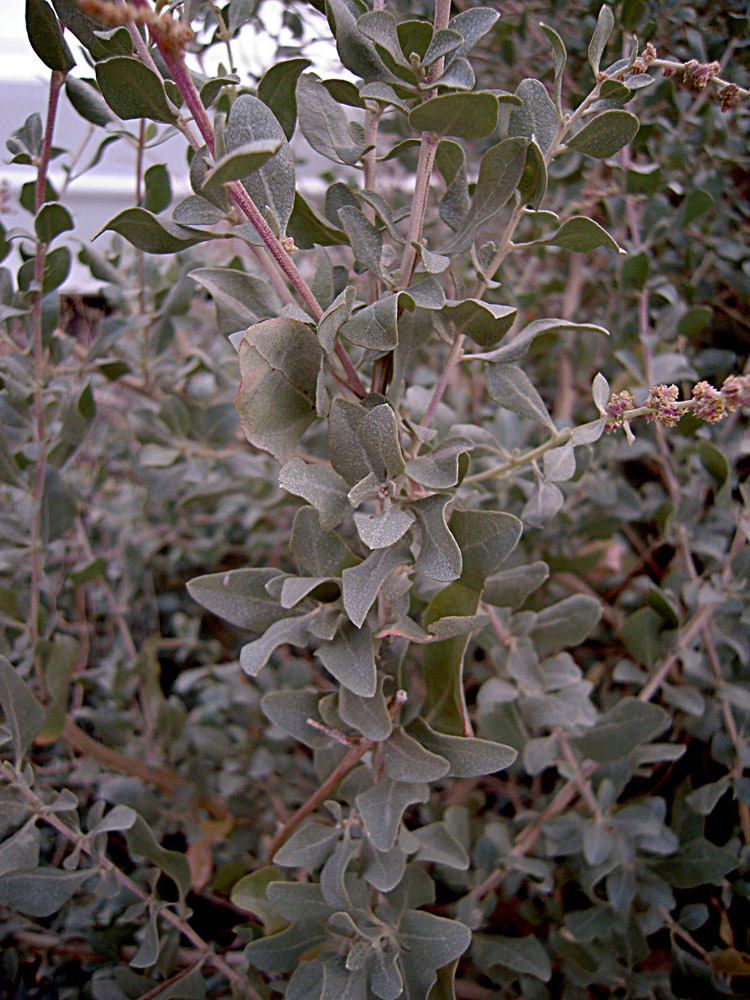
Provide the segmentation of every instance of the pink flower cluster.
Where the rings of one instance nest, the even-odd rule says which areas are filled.
[[[651,389],[643,405],[651,411],[647,416],[647,420],[661,423],[667,426],[674,426],[679,422],[684,412],[674,404],[678,401],[679,391],[676,385],[669,386],[662,384]]]
[[[633,396],[627,391],[623,391],[619,393],[612,393],[608,402],[606,409],[606,413],[611,419],[605,426],[605,432],[610,433],[624,423],[624,415],[625,411],[635,408],[635,402]]]

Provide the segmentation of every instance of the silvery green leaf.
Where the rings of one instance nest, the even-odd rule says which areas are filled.
[[[338,697],[338,709],[341,719],[348,725],[356,729],[367,739],[381,741],[387,739],[391,732],[392,724],[383,692],[383,679],[381,679],[375,694],[371,697],[364,697],[354,694],[345,686],[340,689]]]
[[[283,689],[269,692],[261,699],[261,710],[271,722],[295,738],[311,748],[328,747],[331,739],[308,723],[308,719],[321,722],[318,709],[319,694],[308,690],[294,690]]]
[[[172,218],[174,222],[184,226],[211,226],[227,217],[225,211],[206,199],[199,195],[190,195],[178,202],[172,212]]]
[[[564,599],[540,611],[529,633],[540,657],[553,649],[580,644],[590,633],[601,617],[602,607],[598,598],[579,594]]]
[[[177,121],[178,111],[166,95],[163,79],[158,73],[137,58],[130,56],[116,56],[96,63],[95,69],[98,85],[104,100],[117,117],[127,120],[145,118],[158,123],[173,124]]]
[[[414,130],[420,132],[427,131],[443,135],[450,135],[462,138],[481,138],[491,135],[497,124],[499,105],[497,97],[486,90],[461,93],[449,93],[432,98],[414,108],[409,115],[409,123]]]
[[[509,136],[522,136],[529,140],[534,138],[542,152],[546,154],[551,147],[557,135],[559,124],[559,118],[556,105],[549,96],[545,86],[537,79],[524,79],[518,86],[515,93],[522,101],[522,107],[511,107],[509,126]]]
[[[256,676],[266,664],[274,651],[281,645],[289,644],[304,648],[309,640],[309,631],[306,615],[292,617],[287,617],[273,622],[259,638],[243,646],[240,652],[240,667],[251,676]]]
[[[519,367],[509,364],[496,364],[488,367],[486,375],[488,393],[502,407],[550,428],[556,430],[555,426],[544,402],[526,373]]]
[[[350,317],[355,295],[355,289],[353,285],[348,285],[331,303],[324,313],[318,323],[318,337],[322,347],[329,354],[335,350],[336,339],[340,328]]]
[[[523,750],[523,762],[526,772],[532,776],[540,773],[555,763],[558,757],[559,749],[557,737],[553,735],[548,737],[533,738],[525,742]]]
[[[237,180],[244,180],[266,163],[281,148],[281,141],[277,139],[257,139],[239,145],[219,160],[215,164],[207,173],[203,181],[203,190],[215,189]]]
[[[56,912],[87,882],[100,875],[97,869],[66,871],[53,868],[37,868],[30,871],[9,872],[0,876],[0,904],[11,908],[31,917],[48,917]]]
[[[399,295],[390,294],[361,309],[340,327],[339,333],[351,343],[371,350],[382,351],[394,350],[398,343],[398,329],[397,324]]]
[[[357,28],[361,34],[385,50],[391,57],[395,63],[409,69],[410,65],[403,55],[399,39],[396,19],[392,14],[384,10],[376,10],[365,13],[357,19]]]
[[[429,274],[439,274],[445,272],[450,266],[450,257],[430,251],[426,247],[419,245],[419,251],[422,262],[425,269]]]
[[[352,508],[358,508],[362,503],[380,498],[380,493],[382,484],[381,478],[371,471],[361,480],[352,487],[347,494],[349,503]]]
[[[367,412],[357,427],[357,436],[368,456],[371,468],[377,477],[382,481],[387,478],[394,479],[405,471],[405,465],[400,445],[398,424],[395,413],[390,404],[384,403],[373,408]]]
[[[479,173],[470,208],[456,235],[444,250],[453,253],[468,249],[478,228],[491,219],[507,204],[521,180],[526,162],[527,139],[523,136],[506,139],[487,150],[480,161]],[[473,96],[466,93],[465,97]]]
[[[217,308],[229,313],[248,326],[256,323],[260,320],[277,316],[281,309],[281,303],[277,295],[268,282],[246,272],[231,268],[199,268],[190,272],[189,277],[207,290],[213,299]]]
[[[367,836],[375,849],[382,852],[389,851],[395,843],[401,818],[406,808],[412,804],[426,802],[429,796],[429,790],[426,784],[398,782],[383,777],[379,782],[366,791],[356,795],[356,805],[362,818]]]
[[[593,443],[599,439],[604,431],[607,421],[604,417],[594,421],[590,422],[573,429],[570,439],[573,446],[579,446]]]
[[[23,759],[34,738],[42,730],[46,712],[11,664],[4,656],[0,655],[0,703],[5,719],[5,724],[11,732],[16,768],[20,768]]]
[[[462,845],[458,842],[444,822],[435,822],[411,831],[411,836],[420,843],[414,860],[446,865],[457,870],[465,871],[469,865],[469,858]]]
[[[355,75],[367,81],[376,80],[392,82],[397,80],[384,64],[372,43],[358,30],[357,19],[352,11],[352,7],[359,12],[363,10],[364,5],[349,4],[344,0],[325,0],[325,10],[342,64]]]
[[[569,442],[560,447],[552,449],[543,455],[544,478],[548,481],[555,482],[567,481],[576,473],[576,463],[573,444]]]
[[[248,193],[264,216],[270,211],[283,236],[294,206],[295,196],[295,174],[293,157],[283,129],[270,109],[258,98],[248,94],[242,94],[233,102],[226,126],[226,145],[228,154],[257,141],[268,140],[279,143],[278,151],[248,177],[243,178],[242,182]]]
[[[305,431],[316,418],[315,407],[318,374],[322,358],[322,350],[315,336],[306,324],[289,318],[278,318],[265,321],[249,329],[240,344],[239,353],[241,383],[235,403],[245,435],[252,444],[268,451],[281,462],[289,461]]]
[[[660,707],[631,697],[625,697],[609,710],[595,726],[582,735],[573,739],[574,744],[579,752],[599,763],[610,763],[622,758],[642,743],[647,743],[664,730],[669,720],[667,713]]]
[[[344,479],[331,469],[321,465],[308,464],[299,458],[293,458],[282,467],[279,474],[279,486],[291,493],[307,500],[319,513],[321,528],[328,532],[338,525],[349,510],[348,487]]]
[[[358,86],[361,98],[375,101],[384,105],[391,105],[408,114],[409,110],[409,105],[399,97],[393,87],[385,83],[379,82],[372,82]],[[408,142],[412,140],[405,140]]]
[[[479,591],[483,589],[487,577],[496,572],[518,543],[522,530],[522,524],[519,519],[508,513],[492,511],[467,511],[455,510],[451,518],[450,529],[458,544],[462,554],[463,568],[460,579],[463,586]]]
[[[125,830],[128,848],[131,853],[145,857],[173,880],[179,891],[181,899],[188,892],[191,882],[190,866],[186,855],[178,851],[169,850],[161,846],[156,839],[152,830],[142,817],[136,814],[135,822]]]
[[[443,74],[434,81],[434,87],[445,87],[454,90],[463,90],[470,91],[474,88],[476,81],[475,75],[470,63],[465,58],[455,58],[449,65]]]
[[[465,153],[462,146],[452,140],[442,139],[438,145],[435,162],[442,175],[446,185],[446,190],[440,202],[439,213],[441,220],[455,232],[460,229],[469,212],[471,201],[468,188]]]
[[[466,57],[476,43],[490,31],[497,21],[500,15],[497,11],[487,7],[474,7],[462,11],[449,20],[448,29],[458,32],[462,37],[463,41],[457,52],[457,56]]]
[[[547,190],[547,169],[542,151],[534,138],[528,142],[524,170],[519,185],[519,191],[525,205],[529,205],[537,210]]]
[[[75,65],[75,59],[63,35],[59,21],[52,7],[44,0],[26,0],[25,15],[27,37],[35,53],[48,68],[66,75]]]
[[[486,302],[476,299],[469,298],[461,300],[448,300],[442,308],[441,313],[451,325],[455,333],[466,335],[482,347],[493,348],[511,328],[517,316],[517,311],[515,307]]]
[[[88,836],[90,837],[107,832],[128,830],[137,821],[138,815],[133,809],[125,805],[119,804],[110,809],[93,827],[88,830]]]
[[[361,849],[362,840],[352,841],[347,834],[336,846],[326,861],[320,875],[320,885],[325,902],[339,910],[349,910],[352,906],[352,902],[346,887],[345,878],[348,866]]]
[[[281,605],[287,610],[294,607],[307,596],[323,584],[331,584],[336,585],[336,581],[330,577],[301,577],[289,576],[284,579],[280,597]]]
[[[148,916],[143,935],[136,953],[130,960],[130,966],[137,969],[152,967],[157,961],[159,949],[158,916],[161,908],[159,904],[150,903],[148,907]]]
[[[451,768],[449,775],[453,777],[474,777],[494,773],[510,766],[518,754],[512,747],[486,740],[471,737],[451,736],[436,732],[419,716],[407,726],[409,734],[417,740],[427,749],[438,755],[447,759]]]
[[[268,568],[250,568],[200,576],[188,582],[187,589],[193,599],[214,614],[240,627],[261,633],[278,619],[280,608],[278,601],[270,597],[265,585],[271,580],[281,575],[279,570]]]
[[[283,931],[250,942],[245,949],[245,954],[250,963],[257,968],[269,973],[287,972],[296,968],[302,955],[310,949],[326,940],[327,934],[323,927],[317,922],[301,920]]]
[[[595,30],[588,48],[588,59],[595,78],[599,72],[600,64],[602,55],[613,30],[615,21],[611,8],[605,5],[600,8]]]
[[[329,641],[320,642],[316,654],[328,671],[345,687],[354,693],[369,698],[375,695],[377,688],[377,676],[374,655],[372,632],[363,623],[360,628],[345,621],[334,638]]]
[[[292,922],[297,921],[302,913],[308,920],[326,920],[331,916],[333,908],[328,905],[323,899],[319,884],[310,882],[304,883],[298,882],[270,881],[266,893],[268,901],[276,912],[285,920]],[[276,879],[282,874],[277,868]]]
[[[564,502],[564,496],[561,490],[554,484],[539,480],[536,484],[533,492],[521,512],[521,519],[531,527],[542,527],[550,521],[561,508]]]
[[[374,551],[363,561],[356,566],[343,569],[342,576],[344,609],[354,625],[358,627],[363,624],[386,578],[397,568],[407,564],[412,560],[407,545],[398,545]]]
[[[416,570],[435,580],[448,582],[460,578],[462,567],[462,558],[461,551],[446,522],[445,513],[447,506],[451,503],[452,497],[435,494],[412,503],[411,507],[418,520],[421,531],[421,548],[415,564]]]
[[[726,847],[719,847],[702,836],[681,845],[675,856],[657,861],[652,867],[654,873],[676,889],[686,889],[695,888],[705,883],[717,883],[737,867],[738,857],[734,850]]]
[[[399,846],[395,845],[388,852],[378,852],[369,844],[369,853],[365,856],[372,858],[363,873],[366,881],[380,892],[389,892],[397,886],[403,877],[406,865],[406,856]]]
[[[145,209],[136,207],[123,210],[105,224],[94,239],[106,231],[112,231],[122,236],[137,249],[154,254],[175,254],[204,241],[224,238],[223,235],[178,224],[167,219],[160,218]]]
[[[376,954],[370,977],[370,986],[373,993],[381,1000],[396,1000],[403,994],[403,980],[399,966],[397,950],[386,952],[378,950]]]
[[[591,324],[576,324],[563,319],[550,319],[536,320],[522,329],[506,343],[501,345],[495,350],[484,355],[475,355],[489,362],[508,363],[516,362],[525,356],[531,343],[536,337],[549,333],[557,333],[567,330],[585,332],[593,332],[609,336],[608,332],[605,328]]]
[[[546,238],[535,241],[534,245],[549,245],[558,246],[573,252],[588,252],[599,247],[606,247],[620,253],[626,253],[616,242],[611,235],[592,219],[582,216],[574,216],[564,222],[555,233]]]
[[[40,833],[36,828],[37,817],[33,817],[11,836],[0,844],[0,876],[12,871],[29,871],[37,868],[39,861]]]
[[[400,306],[405,304],[407,309],[411,309],[415,306],[429,310],[437,310],[442,308],[445,302],[445,294],[440,284],[429,275],[399,294],[398,298]]]
[[[497,935],[488,936],[476,935],[473,944],[473,953],[479,966],[489,969],[496,965],[548,982],[552,974],[550,957],[541,942],[535,937],[530,935],[522,938],[510,938]]]
[[[460,437],[449,437],[444,441],[433,451],[406,462],[406,472],[410,479],[432,489],[444,489],[456,485],[459,477],[459,457],[473,450],[473,444],[468,438]]]
[[[300,568],[311,575],[320,576],[338,576],[344,565],[356,561],[336,533],[323,531],[320,525],[319,515],[310,507],[302,507],[295,516],[290,544],[290,549],[295,557]]]
[[[410,956],[425,964],[429,968],[438,969],[457,959],[468,948],[471,941],[471,933],[469,928],[459,922],[419,910],[408,910],[403,916],[399,925],[398,940],[400,945],[409,952]]]
[[[558,111],[558,115],[562,115],[562,90],[563,74],[567,58],[567,54],[565,46],[562,40],[556,31],[547,25],[540,23],[540,28],[551,45],[553,53],[554,73],[554,83],[555,101]]]
[[[335,162],[353,165],[357,163],[363,151],[363,146],[355,140],[341,106],[333,99],[327,90],[314,75],[305,73],[300,76],[297,85],[298,117],[300,128],[310,146],[323,156]]]
[[[608,858],[614,845],[614,838],[611,832],[605,825],[603,820],[592,819],[583,824],[582,835],[583,853],[587,863],[592,866],[600,865]]]
[[[379,514],[368,514],[357,511],[354,515],[354,522],[361,541],[370,549],[381,549],[389,547],[399,541],[415,521],[414,515],[408,510],[390,506]]]
[[[338,217],[351,245],[355,260],[365,267],[378,277],[383,277],[382,258],[383,246],[382,237],[380,233],[358,208],[351,206],[343,206],[338,213]]]
[[[327,826],[311,821],[307,821],[293,833],[287,842],[281,846],[274,856],[274,862],[283,867],[315,867],[330,856],[334,846],[340,838],[340,831],[335,827]]]
[[[484,601],[497,607],[520,607],[526,600],[549,576],[549,567],[543,561],[538,561],[493,574],[486,580],[482,596]]]
[[[567,148],[598,159],[605,159],[613,155],[633,140],[639,129],[639,122],[636,116],[625,110],[607,110],[591,120],[578,132],[566,141]]]
[[[333,400],[328,419],[328,450],[333,468],[352,486],[367,478],[372,472],[365,450],[358,438],[357,431],[367,412],[364,406],[358,403],[338,397]]]
[[[463,37],[459,32],[449,28],[443,28],[433,33],[430,43],[421,60],[423,66],[427,67],[437,60],[456,51],[463,44]]]
[[[488,615],[480,614],[479,615],[459,616],[461,615],[448,616],[438,619],[428,625],[428,632],[430,636],[434,637],[434,641],[440,642],[444,640],[466,635],[484,628],[492,621]]]
[[[450,769],[449,761],[426,749],[419,743],[400,728],[396,728],[383,746],[385,769],[389,777],[395,781],[410,782],[429,782],[438,780],[446,775]]]
[[[257,96],[267,105],[282,127],[287,140],[291,140],[296,124],[297,111],[296,94],[296,85],[299,75],[311,64],[309,59],[297,57],[277,62],[265,72],[257,87]],[[236,5],[229,9],[231,18],[231,11]]]

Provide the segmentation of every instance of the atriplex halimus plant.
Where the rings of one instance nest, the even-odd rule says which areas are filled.
[[[497,10],[436,2],[430,19],[399,19],[381,3],[335,0],[310,5],[325,13],[349,79],[322,80],[302,51],[275,63],[252,88],[237,75],[231,43],[257,10],[242,0],[151,5],[147,0],[27,0],[28,38],[52,72],[46,121],[33,117],[8,142],[16,162],[35,166],[33,231],[9,231],[28,259],[2,286],[10,350],[26,332],[30,347],[5,378],[8,415],[31,405],[31,439],[22,441],[21,420],[0,459],[8,489],[21,491],[30,527],[28,601],[5,600],[18,669],[0,660],[0,692],[8,753],[1,765],[10,820],[0,851],[0,902],[40,920],[87,899],[79,924],[142,927],[129,965],[148,974],[119,973],[91,988],[95,997],[204,995],[203,964],[217,994],[229,980],[237,996],[432,1000],[453,995],[456,968],[465,987],[527,997],[672,994],[674,975],[645,966],[655,936],[667,928],[693,950],[677,957],[709,979],[744,972],[743,941],[716,956],[693,937],[703,913],[674,916],[676,891],[719,883],[727,914],[750,831],[747,767],[746,569],[740,492],[698,541],[690,541],[690,490],[681,488],[663,426],[694,421],[686,442],[721,492],[730,477],[727,461],[699,427],[729,415],[727,435],[750,398],[747,375],[727,374],[717,390],[675,352],[655,352],[649,316],[649,264],[631,144],[640,142],[637,108],[663,69],[691,102],[715,91],[726,113],[749,96],[712,61],[665,59],[618,28],[610,6],[597,11],[571,100],[566,45],[546,23],[534,27],[547,52],[534,77],[476,81],[499,30]],[[104,325],[85,363],[155,405],[136,421],[142,468],[169,471],[159,483],[176,523],[196,497],[234,492],[202,547],[203,569],[214,555],[227,511],[266,544],[187,584],[195,602],[253,636],[239,651],[239,665],[260,687],[207,673],[180,707],[154,693],[153,647],[139,647],[88,535],[109,532],[105,514],[85,514],[84,499],[99,489],[82,475],[77,500],[60,473],[84,439],[97,408],[94,375],[65,410],[61,386],[87,347],[59,337],[50,299],[70,268],[69,250],[50,246],[73,222],[47,180],[57,106],[63,91],[81,116],[110,138],[134,143],[138,158],[137,201],[104,226],[137,249],[131,286],[121,239],[112,257],[86,246],[81,256],[131,323]],[[617,359],[628,371],[612,391],[601,373],[580,413],[550,406],[524,365],[574,337],[581,356],[601,354],[608,329],[577,314],[575,293],[549,318],[530,290],[573,256],[607,252],[612,274],[629,248],[620,276],[622,294],[637,293],[638,356],[622,348]],[[535,543],[558,515],[568,525],[577,502],[591,523],[603,506],[624,532],[640,519],[668,524],[683,567],[642,606],[609,607],[586,581],[542,593],[551,571]],[[80,823],[75,795],[39,780],[27,756],[35,737],[42,746],[56,741],[187,803],[187,855],[160,843],[165,818],[155,804],[111,786]],[[221,886],[253,921],[238,933],[245,956],[214,950],[195,928],[187,893],[208,885],[201,865],[242,827],[249,820],[251,839],[230,850]],[[131,670],[150,761],[110,751],[80,729],[72,715],[94,696],[126,689]],[[702,720],[699,734],[716,742],[714,781],[681,791],[669,824],[666,799],[637,789],[683,753],[678,711]],[[70,572],[75,589],[95,581],[125,649],[125,666],[87,668],[91,635],[58,596],[57,559]],[[632,501],[625,481],[608,501],[603,435],[640,417],[656,424],[632,454],[660,471],[632,518],[617,508]],[[214,299],[213,345],[182,360],[182,396],[163,389],[164,353],[197,285]],[[225,408],[201,408],[200,373],[226,380],[225,337],[239,354],[237,412],[255,458],[227,447],[222,475],[198,489],[228,439]],[[187,140],[191,194],[173,207],[166,169],[143,171],[144,152],[175,130]],[[178,892],[137,877],[106,852],[109,834],[171,878]],[[322,202],[297,183],[302,141],[332,166]],[[604,609],[623,651],[605,678],[592,645],[573,655],[597,627]],[[731,788],[739,834],[719,846],[705,835],[703,820]],[[211,742],[222,748],[221,711],[229,729],[262,732],[250,762],[230,742],[214,788]],[[42,821],[75,848],[62,867],[39,866]],[[629,230],[593,206],[620,173],[634,189],[619,193]],[[207,78],[187,60],[217,40],[230,63]],[[74,77],[68,31],[80,41],[94,77]],[[110,356],[116,338],[136,334],[128,361]],[[511,927],[496,917],[516,895],[522,899]],[[173,273],[161,278],[150,254],[174,258]],[[624,54],[609,65],[604,52],[616,36]],[[558,559],[562,579],[579,553],[566,551]],[[695,382],[682,403],[672,379]],[[626,4],[620,13],[626,28],[641,17]],[[255,775],[269,786],[262,801],[248,780]],[[169,571],[196,567],[183,552]],[[162,766],[184,752],[182,774]],[[72,561],[56,554],[75,537]],[[592,200],[583,182],[606,189]],[[509,785],[488,777],[510,769]]]

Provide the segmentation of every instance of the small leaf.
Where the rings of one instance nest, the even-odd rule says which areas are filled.
[[[545,480],[552,482],[560,482],[569,480],[574,476],[576,469],[576,463],[573,444],[568,443],[560,447],[555,448],[545,453],[543,461]]]
[[[399,944],[404,948],[416,959],[432,969],[438,969],[457,959],[468,948],[471,941],[471,931],[462,923],[419,910],[408,910],[401,919],[398,935]]]
[[[310,61],[302,56],[278,62],[271,66],[262,77],[257,88],[257,97],[267,105],[283,129],[287,139],[290,141],[295,130],[297,116],[296,85],[300,74],[311,65]]]
[[[381,482],[386,478],[394,479],[405,472],[405,465],[400,445],[398,422],[393,409],[387,402],[374,407],[364,416],[357,429],[357,437],[367,453],[372,470]]]
[[[314,74],[302,74],[298,80],[297,88],[298,111],[300,128],[309,145],[319,153],[332,161],[349,165],[355,165],[362,154],[363,146],[355,140],[341,106],[331,96]]]
[[[487,577],[496,572],[518,543],[523,528],[519,519],[508,513],[492,511],[467,511],[455,510],[451,518],[450,529],[462,552],[463,566],[460,581],[462,585],[480,592],[483,590]]]
[[[409,116],[410,126],[417,131],[426,131],[441,135],[451,135],[461,138],[480,138],[490,135],[497,125],[499,106],[497,98],[494,94],[482,91],[467,93],[457,93],[441,95],[430,99],[412,110]]]
[[[226,147],[228,156],[252,145],[259,154],[260,148],[253,145],[257,142],[279,143],[278,150],[265,162],[254,168],[252,173],[241,178],[243,185],[254,202],[264,216],[270,213],[277,224],[281,235],[285,234],[295,203],[295,172],[293,156],[283,129],[270,109],[257,97],[243,93],[233,103],[226,125]]]
[[[280,646],[286,644],[302,647],[306,646],[309,640],[309,619],[308,615],[281,617],[272,623],[258,639],[243,646],[240,652],[240,667],[251,676],[256,676],[266,664],[273,653]]]
[[[367,38],[386,51],[391,57],[395,63],[408,69],[410,66],[402,51],[397,28],[397,22],[394,16],[385,10],[378,10],[365,13],[357,19],[357,30]]]
[[[343,722],[356,729],[367,739],[382,741],[387,739],[391,732],[392,726],[391,719],[382,689],[383,685],[382,680],[374,696],[367,698],[353,694],[347,687],[342,687],[339,692],[338,705],[339,714]]]
[[[64,38],[55,12],[45,0],[26,0],[25,15],[27,36],[34,52],[49,69],[66,74],[77,64]]]
[[[398,782],[384,777],[368,790],[356,795],[356,805],[362,818],[367,836],[376,850],[384,852],[390,850],[395,843],[402,815],[405,809],[412,804],[426,802],[429,796],[429,790],[426,784]]]
[[[159,123],[174,124],[178,118],[178,111],[167,97],[162,79],[155,71],[135,57],[127,56],[116,56],[96,63],[95,70],[98,84],[104,100],[117,117],[126,120],[145,118]]]
[[[370,549],[381,549],[389,547],[399,541],[415,521],[414,515],[409,511],[393,506],[389,506],[381,514],[369,514],[358,512],[354,514],[354,520],[358,535],[363,543]]]
[[[717,781],[705,784],[691,792],[685,797],[686,804],[697,813],[704,816],[710,815],[720,799],[730,787],[730,777],[726,775]]]
[[[129,850],[133,853],[144,857],[154,864],[174,881],[182,898],[190,888],[191,880],[190,866],[186,855],[178,851],[167,850],[158,843],[152,831],[145,821],[141,816],[137,815],[132,826],[126,828],[126,836]]]
[[[222,237],[211,232],[183,226],[165,219],[161,219],[145,209],[135,207],[124,210],[108,222],[97,235],[109,230],[118,233],[139,250],[155,254],[175,254],[201,242]]]
[[[308,464],[299,458],[293,458],[283,466],[279,474],[279,486],[287,491],[308,501],[319,512],[321,529],[329,531],[338,525],[350,508],[348,497],[348,485],[336,472],[323,466]]]
[[[523,328],[506,344],[502,344],[495,350],[479,357],[491,362],[510,363],[518,361],[525,356],[533,340],[542,335],[561,332],[567,330],[585,332],[593,332],[607,336],[608,332],[605,328],[591,324],[576,324],[560,318],[535,320]]]
[[[438,780],[448,774],[450,766],[446,759],[426,749],[400,728],[395,730],[383,746],[385,771],[392,780],[406,782],[430,782]]]
[[[351,206],[343,206],[338,213],[338,217],[348,237],[354,254],[355,260],[379,277],[383,275],[381,259],[383,248],[383,242],[380,233],[358,208]]]
[[[486,35],[493,27],[500,16],[498,12],[488,7],[475,7],[462,11],[450,19],[447,30],[457,31],[462,37],[463,41],[457,55],[465,58],[480,39]]]
[[[565,221],[554,234],[544,239],[535,241],[535,245],[555,245],[574,252],[588,252],[599,247],[605,247],[621,253],[625,252],[607,232],[597,223],[593,220],[582,216],[575,216]]]
[[[288,972],[298,967],[301,956],[309,950],[326,940],[328,936],[324,928],[317,922],[301,920],[282,931],[250,942],[245,949],[245,954],[250,963],[265,972],[271,973]]]
[[[605,5],[600,8],[596,27],[588,48],[588,59],[595,78],[599,72],[601,57],[614,28],[615,20],[611,9]]]
[[[556,648],[578,645],[588,636],[601,617],[602,612],[601,603],[597,598],[586,595],[574,595],[550,606],[538,613],[529,633],[540,656]]]
[[[45,717],[45,711],[7,659],[0,654],[0,703],[5,719],[5,724],[11,733],[16,768],[20,768],[24,756],[35,736],[41,731]]]
[[[279,139],[258,139],[239,146],[234,149],[215,164],[206,175],[203,184],[204,190],[216,189],[235,180],[244,180],[266,163],[282,147]]]
[[[517,311],[515,307],[485,302],[477,299],[468,298],[461,300],[448,300],[440,311],[452,325],[456,334],[464,334],[484,348],[492,348],[499,342],[512,326],[517,316]]]
[[[449,775],[453,777],[476,777],[494,773],[510,766],[517,757],[517,751],[510,746],[472,737],[454,736],[435,732],[420,716],[407,726],[408,733],[427,749],[449,761],[450,767]]]
[[[342,574],[343,588],[343,602],[347,615],[357,628],[363,624],[385,580],[395,569],[410,562],[411,558],[408,547],[404,545],[399,545],[374,551],[363,561],[356,566],[344,569]]]
[[[47,202],[41,208],[34,221],[35,232],[40,242],[48,245],[59,235],[63,232],[72,230],[74,226],[72,218],[66,208],[57,202]]]
[[[558,110],[558,114],[562,114],[562,89],[563,75],[567,59],[567,54],[565,46],[562,40],[556,31],[547,25],[540,23],[540,28],[548,40],[553,50],[555,102]]]
[[[0,876],[12,871],[29,871],[34,869],[38,866],[40,845],[40,834],[36,827],[38,817],[32,817],[15,833],[0,844]]]
[[[322,723],[318,710],[319,695],[312,691],[283,689],[269,692],[261,699],[261,710],[271,722],[298,740],[314,749],[329,746],[330,738],[308,723],[309,718]]]
[[[512,107],[508,127],[510,136],[523,136],[528,140],[535,139],[542,152],[546,154],[550,149],[558,133],[559,119],[557,107],[550,97],[544,85],[537,79],[524,79],[518,86],[515,93],[522,101],[522,107]]]
[[[497,607],[520,607],[531,594],[549,577],[549,568],[546,563],[538,561],[494,574],[486,580],[482,596],[484,601]]]
[[[651,866],[655,874],[677,889],[691,889],[707,883],[718,883],[738,866],[738,858],[734,851],[727,848],[719,847],[701,837],[680,846],[676,855],[659,861]]]
[[[498,965],[522,974],[534,976],[544,982],[548,982],[552,974],[550,957],[540,941],[535,937],[510,938],[497,935],[488,936],[482,935],[475,938],[473,946],[473,952],[479,965],[488,968]]]
[[[147,169],[144,176],[145,195],[144,200],[144,207],[149,211],[157,214],[168,207],[172,199],[172,188],[168,170],[164,164],[154,164]]]
[[[281,575],[280,570],[269,568],[236,569],[225,573],[209,574],[195,578],[188,582],[187,589],[193,599],[214,614],[240,627],[262,633],[277,620],[281,610],[278,601],[271,597],[266,588],[267,582]]]
[[[235,329],[251,326],[261,320],[277,316],[281,310],[281,303],[276,293],[267,281],[246,272],[231,268],[220,268],[200,268],[190,271],[189,277],[208,291],[215,303],[218,315],[230,315],[236,323]]]
[[[324,6],[342,64],[355,75],[367,81],[374,80],[395,81],[396,79],[384,64],[372,43],[358,30],[356,18],[352,12],[352,6],[360,13],[363,7],[352,4],[351,6],[344,0],[325,0]]]
[[[566,142],[568,148],[595,158],[604,159],[613,155],[633,140],[639,129],[639,122],[635,115],[623,110],[608,110],[597,116]]]
[[[328,671],[345,687],[357,695],[368,698],[373,697],[377,689],[377,674],[375,665],[372,632],[363,624],[359,629],[346,620],[333,640],[320,642],[316,654]]]
[[[622,698],[594,727],[574,739],[574,743],[580,752],[598,763],[609,763],[621,759],[642,743],[647,743],[664,730],[669,718],[666,712],[659,707],[630,697]]]
[[[371,350],[385,351],[394,350],[398,343],[398,335],[397,320],[399,295],[387,295],[374,303],[363,308],[340,327],[339,333],[351,343]]]
[[[435,494],[413,503],[411,507],[418,520],[421,531],[421,548],[415,564],[416,570],[435,580],[446,582],[458,579],[461,575],[462,563],[461,551],[446,522],[445,511],[452,498]]]
[[[528,418],[555,431],[555,427],[544,402],[528,377],[521,368],[510,364],[498,364],[487,367],[487,389],[492,398],[503,408],[511,410],[520,416]]]
[[[308,821],[294,832],[287,842],[274,854],[274,862],[284,867],[309,867],[316,866],[325,860],[330,854],[334,845],[340,838],[340,832],[336,827],[326,826],[312,821]]]
[[[32,871],[12,872],[0,876],[0,903],[31,917],[48,917],[55,913],[88,881],[99,874],[97,869],[67,871],[50,868],[38,868]]]

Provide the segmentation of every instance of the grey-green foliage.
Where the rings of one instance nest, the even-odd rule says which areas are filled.
[[[631,449],[610,424],[610,392],[633,391],[636,409],[653,384],[717,379],[743,368],[737,343],[711,324],[719,313],[740,328],[750,294],[745,216],[735,190],[745,165],[747,113],[723,119],[711,95],[691,93],[688,68],[664,80],[630,32],[652,37],[645,4],[549,9],[556,28],[471,5],[434,31],[432,5],[318,0],[349,78],[323,78],[305,38],[327,31],[303,3],[285,4],[277,60],[256,80],[234,71],[239,32],[264,23],[264,3],[186,1],[181,16],[217,74],[180,74],[180,42],[101,19],[72,0],[28,0],[29,40],[95,138],[89,154],[51,149],[72,184],[117,142],[142,166],[139,203],[122,209],[79,254],[107,301],[91,327],[80,303],[61,310],[54,294],[70,272],[72,213],[45,177],[21,189],[19,218],[0,230],[0,254],[21,253],[0,271],[0,524],[0,628],[7,657],[0,658],[0,904],[21,955],[45,947],[36,975],[79,989],[52,956],[83,933],[105,964],[91,983],[93,997],[218,995],[231,968],[237,995],[283,991],[290,1000],[446,1000],[467,986],[525,998],[682,996],[691,974],[708,996],[727,994],[747,971],[748,679],[745,452],[741,409],[718,430],[688,414],[674,432],[633,422]],[[727,47],[716,16],[684,8],[653,37],[678,61],[722,59]],[[7,140],[14,166],[44,167],[46,120],[35,112]],[[212,940],[222,893],[252,918],[234,937],[225,967],[194,934]],[[178,130],[189,140],[189,195],[169,208],[184,178],[170,177],[159,147]],[[741,82],[746,44],[738,30],[725,73]],[[201,967],[179,977],[192,954],[179,947],[189,919]],[[312,185],[305,143],[332,166]],[[82,43],[86,78],[72,77],[71,35]],[[19,976],[9,947],[0,977]],[[53,921],[29,933],[18,917]],[[670,928],[674,960],[661,960]]]

